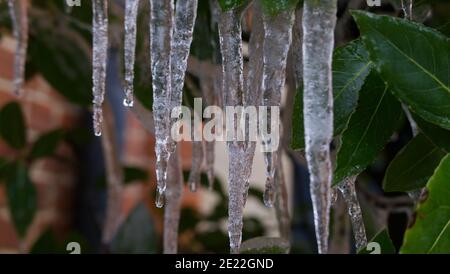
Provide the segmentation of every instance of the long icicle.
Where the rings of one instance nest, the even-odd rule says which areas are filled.
[[[359,250],[367,245],[367,238],[362,213],[359,202],[357,196],[355,186],[355,181],[357,176],[353,176],[346,179],[338,185],[338,187],[346,203],[352,226],[355,241],[357,250]]]
[[[125,98],[123,102],[124,106],[129,107],[133,107],[134,103],[133,89],[134,76],[135,56],[136,44],[137,22],[138,9],[140,0],[126,0],[125,9],[125,35],[124,46],[125,78]]]
[[[25,78],[25,69],[27,53],[28,43],[28,31],[29,27],[28,10],[28,0],[8,0],[8,4],[10,16],[12,21],[13,33],[14,37],[16,41],[16,47],[14,63],[14,93],[19,97],[23,92],[23,86]]]
[[[153,94],[153,111],[155,126],[155,136],[156,140],[155,149],[156,155],[157,193],[155,201],[156,206],[160,208],[164,206],[164,194],[166,189],[167,171],[168,161],[170,157],[169,145],[170,139],[170,124],[169,113],[171,105],[170,100],[171,88],[172,84],[171,79],[171,49],[173,26],[174,7],[173,0],[150,0],[151,23],[150,24],[150,41],[151,63]]]
[[[102,126],[101,126],[103,119],[102,107],[105,94],[106,69],[108,53],[108,0],[92,0],[93,16],[93,75],[92,73],[93,81],[93,125],[95,136],[101,136],[102,132]]]
[[[222,57],[222,68],[223,70],[222,89],[224,96],[224,106],[238,106],[243,104],[244,83],[243,72],[242,38],[241,17],[244,9],[240,7],[234,9],[222,12],[220,16],[219,25],[219,32]],[[245,167],[243,160],[245,157],[245,143],[234,140],[227,143],[229,159],[228,176],[229,193],[228,220],[228,232],[230,240],[230,253],[239,253],[240,245],[242,240],[243,214],[244,203],[243,196],[244,185],[247,180],[245,178]],[[238,127],[234,124],[233,132],[237,132]]]
[[[280,108],[281,102],[281,95],[285,85],[286,77],[286,70],[287,58],[292,39],[292,29],[295,19],[294,14],[295,6],[279,13],[276,17],[263,13],[264,36],[263,71],[262,92],[263,96],[262,105],[270,107],[276,106]],[[275,196],[275,185],[274,181],[275,171],[277,164],[278,151],[272,152],[264,152],[264,156],[266,168],[266,182],[264,196],[264,202],[267,207],[273,207]],[[263,138],[262,143],[263,146],[269,146],[273,145],[273,140]],[[267,121],[271,121],[272,112],[268,112]]]
[[[173,37],[171,59],[172,87],[170,97],[171,109],[181,106],[182,102],[183,90],[188,58],[193,37],[193,33],[197,14],[197,10],[198,0],[191,0],[189,1],[176,1],[175,16],[175,20],[173,32]],[[169,147],[169,151],[174,151],[177,143],[170,139]]]
[[[310,189],[313,207],[317,241],[319,253],[323,254],[328,252],[329,224],[329,219],[331,200],[332,167],[330,159],[330,145],[333,135],[333,103],[332,80],[332,56],[334,45],[334,30],[336,22],[337,0],[305,0],[303,18],[303,33],[304,83],[304,119],[306,154],[310,176]]]
[[[249,44],[249,56],[248,73],[246,81],[246,93],[244,99],[244,103],[245,107],[252,106],[258,107],[261,99],[261,84],[263,76],[263,54],[264,32],[264,28],[262,20],[262,12],[261,1],[254,1],[252,7],[253,11],[252,16],[252,29]],[[249,180],[251,175],[256,146],[256,142],[246,139],[247,144],[247,148],[245,156],[248,169],[246,171],[246,179],[243,192],[244,204],[245,205],[247,200],[250,184]],[[246,133],[249,134],[249,124],[246,124]],[[246,136],[247,139],[250,136]]]

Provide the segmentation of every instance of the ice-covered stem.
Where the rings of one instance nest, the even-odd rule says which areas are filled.
[[[209,141],[205,141],[203,145],[204,152],[203,157],[204,155],[204,165],[208,180],[209,186],[209,190],[213,189],[214,180],[214,176],[215,148],[215,141],[213,140]],[[217,105],[217,96],[214,90],[214,80],[209,77],[203,75],[200,79],[200,85],[202,90],[202,94],[208,106]]]
[[[125,30],[124,51],[125,73],[125,93],[124,106],[132,107],[134,103],[133,92],[134,88],[134,73],[135,59],[136,41],[137,23],[138,9],[140,0],[126,0],[125,9]]]
[[[170,111],[171,77],[171,47],[173,28],[174,5],[172,0],[150,0],[150,41],[151,63],[153,94],[153,111],[155,127],[155,136],[156,142],[155,146],[156,160],[157,189],[156,206],[161,208],[164,203],[164,194],[166,187],[168,161],[170,156],[169,146],[170,136]]]
[[[338,187],[346,203],[352,226],[355,241],[357,250],[359,250],[367,245],[367,238],[363,218],[362,213],[356,192],[355,185],[356,176],[353,176],[346,179],[338,185]]]
[[[103,119],[102,106],[105,94],[106,76],[106,69],[108,53],[108,0],[92,0],[93,16],[93,57],[92,61],[93,71],[92,75],[93,81],[93,126],[95,135],[99,137],[102,133],[102,123]]]
[[[28,0],[8,0],[9,11],[12,22],[13,34],[16,41],[16,47],[14,63],[14,93],[18,96],[22,94],[23,90],[23,86],[25,78],[25,69],[27,53],[28,43],[28,31],[29,27],[28,18]]]
[[[276,186],[276,191],[275,210],[278,222],[278,227],[280,232],[280,236],[286,240],[290,240],[290,232],[291,232],[289,211],[288,202],[288,197],[283,169],[282,168],[282,161],[279,157],[277,167],[275,174]]]
[[[351,229],[347,211],[346,205],[342,197],[337,196],[337,198],[333,206],[333,223],[330,247],[329,249],[329,253],[334,254],[348,254],[350,251],[350,231]]]
[[[108,246],[112,240],[121,222],[121,215],[120,215],[122,204],[123,174],[117,147],[117,139],[114,132],[115,126],[114,117],[110,105],[106,103],[103,108],[105,113],[102,128],[103,134],[101,139],[102,143],[103,155],[105,162],[107,185],[107,201],[106,216],[103,229],[102,242],[105,246]]]
[[[167,200],[164,213],[164,229],[163,250],[164,254],[176,254],[177,250],[178,236],[179,222],[181,210],[181,202],[183,186],[183,179],[182,168],[180,160],[179,149],[175,149],[177,150],[171,154],[168,165],[168,175],[166,196]]]
[[[203,141],[192,141],[192,162],[191,169],[188,181],[190,191],[195,193],[200,183],[204,156],[204,145]]]
[[[330,193],[332,178],[332,167],[330,157],[330,145],[333,135],[333,103],[332,80],[332,56],[334,44],[334,30],[336,22],[337,0],[304,0],[303,17],[303,54],[304,110],[304,119],[306,154],[310,176],[310,189],[313,207],[315,227],[319,253],[323,254],[328,252],[329,224],[329,219],[331,200]]]
[[[222,59],[222,89],[225,106],[242,106],[244,99],[244,90],[243,67],[241,18],[244,8],[240,7],[229,10],[222,11],[220,15],[219,24],[219,31]],[[240,142],[236,141],[228,141],[229,168],[228,169],[229,202],[228,211],[228,229],[230,241],[230,253],[239,253],[240,246],[242,238],[243,217],[244,199],[244,185],[248,180],[243,177],[247,174],[244,169],[247,168],[247,163],[243,162],[245,158],[245,142]],[[236,133],[237,125],[234,124],[234,129]]]
[[[171,107],[172,108],[181,106],[182,102],[183,89],[185,76],[190,49],[192,41],[195,22],[197,15],[197,10],[198,0],[191,0],[189,1],[176,1],[175,18],[173,33],[172,51],[171,56],[172,78],[172,88],[170,97]],[[171,140],[169,150],[174,151],[177,143]]]
[[[294,16],[295,5],[285,10],[281,11],[275,16],[264,12],[262,18],[263,18],[264,34],[263,57],[262,99],[262,105],[270,107],[274,106],[281,107],[281,95],[285,85],[286,77],[286,70],[287,58],[292,39],[292,29],[295,17]],[[264,157],[266,169],[266,182],[264,196],[264,202],[267,207],[273,207],[275,196],[275,188],[274,181],[276,166],[277,166],[278,150],[273,151],[270,147],[275,142],[262,136],[262,146],[268,147],[264,150],[274,152],[264,152]],[[268,110],[267,121],[271,121],[271,112]]]

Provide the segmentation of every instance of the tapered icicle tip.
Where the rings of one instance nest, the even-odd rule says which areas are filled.
[[[155,204],[157,208],[162,208],[164,206],[165,200],[165,191],[162,191],[158,189],[156,193],[155,202]]]
[[[164,143],[156,143],[156,152],[157,156],[156,163],[157,190],[157,193],[155,202],[157,207],[160,208],[164,206],[164,199],[165,193],[167,186],[167,175],[168,163],[170,155],[167,151],[166,147]]]
[[[93,125],[94,135],[98,137],[100,137],[102,134],[102,126],[103,118],[102,107],[94,104],[93,111]]]
[[[240,245],[242,241],[242,235],[241,233],[235,234],[229,233],[230,245],[230,253],[233,254],[239,254],[240,252]]]
[[[275,199],[274,178],[269,178],[265,179],[267,180],[265,189],[263,199],[264,203],[266,207],[271,208],[274,206],[275,200]]]

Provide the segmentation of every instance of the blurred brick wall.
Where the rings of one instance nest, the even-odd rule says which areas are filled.
[[[59,94],[40,76],[35,76],[27,82],[24,89],[25,93],[22,98],[18,98],[12,94],[13,62],[15,43],[11,38],[5,37],[0,41],[0,107],[12,101],[18,101],[21,105],[26,121],[28,142],[32,142],[42,133],[58,128],[69,128],[75,126],[81,109],[70,104]],[[38,208],[33,221],[24,240],[24,249],[28,250],[41,233],[51,226],[56,233],[62,233],[70,227],[72,203],[71,199],[75,184],[75,167],[69,162],[75,158],[68,144],[61,144],[57,150],[57,155],[69,159],[69,161],[62,161],[49,158],[36,161],[30,169],[30,176],[37,189],[38,201]],[[5,193],[5,184],[0,184],[0,252],[19,252],[19,241],[11,221]],[[0,140],[0,156],[6,158],[13,158],[16,152],[8,147],[5,143]]]
[[[0,42],[0,108],[5,104],[13,100],[19,101],[22,106],[26,118],[28,142],[31,142],[44,132],[57,128],[72,128],[77,126],[82,110],[71,104],[48,84],[41,76],[35,76],[26,83],[24,96],[20,98],[15,97],[12,93],[13,63],[15,44],[14,40],[8,37],[4,37]],[[38,208],[33,222],[25,239],[25,250],[29,249],[42,233],[50,227],[58,234],[63,234],[69,230],[72,223],[73,195],[78,173],[73,163],[58,161],[51,158],[40,160],[34,164],[31,170],[31,178],[37,189],[38,197]],[[144,201],[149,207],[156,223],[158,232],[162,232],[161,210],[156,209],[151,195],[156,183],[154,168],[155,164],[154,143],[154,138],[142,128],[131,112],[127,112],[127,117],[124,156],[124,164],[148,170],[150,174],[150,182],[136,182],[125,187],[123,194],[123,205],[121,214],[126,216],[137,203]],[[10,218],[5,192],[5,185],[0,183],[0,253],[19,252],[19,242]],[[181,143],[183,169],[189,169],[191,164],[191,143]],[[185,206],[197,207],[197,196],[185,190],[183,196],[183,202]],[[61,144],[57,151],[58,155],[74,160],[74,154],[69,145]],[[14,150],[9,149],[0,139],[0,156],[8,158],[14,157]]]

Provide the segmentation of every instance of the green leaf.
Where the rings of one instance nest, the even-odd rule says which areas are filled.
[[[271,0],[261,0],[263,11],[271,16],[276,16],[281,12],[291,9],[295,8],[295,7],[299,1],[300,0],[275,0],[277,1]]]
[[[428,182],[426,187],[427,193],[424,202],[423,199],[417,209],[415,222],[412,227],[406,231],[403,245],[400,252],[405,254],[410,253],[449,253],[450,249],[450,189],[449,185],[450,179],[450,154],[448,154],[441,162]]]
[[[0,111],[0,135],[11,147],[16,149],[20,149],[24,147],[26,143],[26,131],[24,119],[22,111],[20,105],[16,102],[12,102],[5,105]]]
[[[8,177],[6,189],[10,213],[17,232],[20,237],[24,237],[28,227],[32,222],[36,209],[37,204],[36,199],[36,189],[29,177],[27,167],[22,163],[16,163],[14,166],[14,172],[11,172]]]
[[[282,238],[266,237],[256,237],[243,242],[241,246],[240,253],[243,254],[288,254],[290,250],[290,243],[286,240]]]
[[[385,229],[381,231],[376,235],[375,235],[373,239],[368,242],[371,243],[376,243],[380,245],[381,251],[380,249],[380,254],[396,254],[396,250],[394,246],[387,230],[388,229]],[[358,254],[372,254],[370,253],[374,251],[369,247],[364,248],[359,251]]]
[[[445,156],[445,152],[435,145],[423,134],[419,134],[414,138],[397,154],[388,167],[383,182],[383,188],[386,192],[403,191],[405,192],[410,191],[424,187],[426,183],[431,176],[443,157]]]
[[[78,33],[67,28],[63,33],[57,28],[51,28],[37,24],[34,31],[39,35],[30,35],[29,52],[29,61],[31,66],[35,69],[60,93],[72,102],[84,106],[89,106],[92,100],[91,89],[91,70],[89,52],[80,46],[84,42],[82,37]],[[87,48],[90,45],[86,44]]]
[[[367,166],[373,162],[378,154],[383,148],[394,132],[398,124],[402,114],[402,110],[400,104],[393,95],[389,92],[387,87],[376,72],[372,71],[361,90],[359,103],[356,110],[350,120],[347,130],[342,134],[341,146],[337,155],[337,164],[334,179],[334,185],[350,176],[356,175],[363,171]]]
[[[426,120],[445,128],[450,129],[450,90],[449,86],[450,68],[449,64],[450,40],[438,32],[420,24],[390,16],[381,16],[354,10],[353,15],[358,25],[367,48],[382,77],[386,81],[394,95],[409,106],[412,110]]]
[[[54,153],[58,146],[64,135],[62,130],[58,129],[51,131],[44,134],[40,136],[36,142],[33,145],[31,149],[30,156],[31,159],[36,159],[52,155]]]
[[[242,6],[249,0],[219,0],[219,4],[223,12],[224,11],[228,11]]]
[[[363,85],[365,80],[371,69],[372,63],[368,58],[368,54],[361,40],[355,40],[346,45],[335,50],[333,56],[333,82],[334,104],[334,135],[340,135],[346,128],[349,120],[357,105],[358,99],[358,93]],[[291,148],[295,149],[304,149],[303,107],[303,87],[300,87],[295,97],[294,107],[293,132]]]
[[[145,204],[139,203],[129,215],[124,223],[120,227],[115,237],[112,242],[111,249],[113,253],[126,254],[152,254],[156,252],[156,247],[157,241],[154,226],[148,209]]]
[[[450,151],[450,131],[442,128],[433,124],[427,122],[416,115],[414,115],[413,118],[422,132],[437,146],[439,147],[447,153],[449,153]]]

